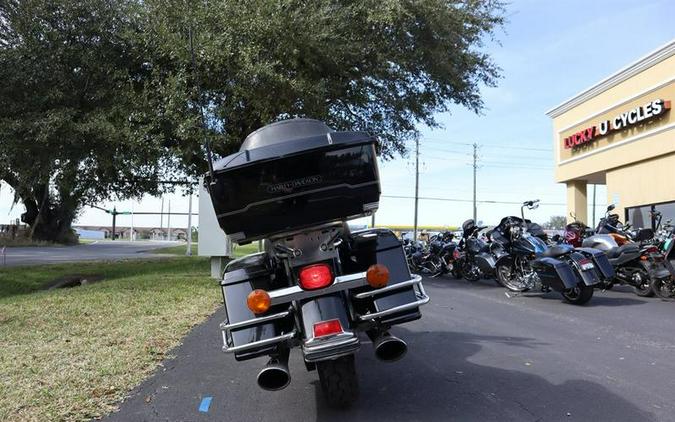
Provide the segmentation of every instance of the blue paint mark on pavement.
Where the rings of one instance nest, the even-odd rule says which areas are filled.
[[[199,409],[199,412],[207,413],[209,409],[212,399],[212,397],[208,396],[210,397],[204,397],[201,402],[198,411]]]

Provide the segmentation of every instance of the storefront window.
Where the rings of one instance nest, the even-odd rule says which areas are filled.
[[[675,202],[667,202],[669,203],[664,203],[635,207],[626,208],[626,219],[631,222],[632,226],[636,228],[651,228],[656,230],[657,221],[652,219],[652,211],[659,211],[662,215],[662,222],[665,223],[669,218],[675,223]]]

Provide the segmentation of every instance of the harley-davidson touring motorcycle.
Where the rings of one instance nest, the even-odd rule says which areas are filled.
[[[462,223],[462,238],[459,244],[459,249],[461,252],[457,265],[463,276],[467,281],[476,281],[486,277],[495,277],[496,264],[498,260],[507,254],[502,246],[499,242],[489,241],[483,238],[490,234],[480,235],[483,230],[487,228],[486,226],[477,226],[472,218]]]
[[[600,251],[589,248],[577,248],[564,244],[549,246],[541,239],[527,232],[527,224],[522,218],[510,216],[502,219],[493,232],[493,238],[503,244],[508,254],[497,262],[497,275],[502,285],[513,292],[524,292],[539,288],[543,293],[552,290],[560,293],[567,303],[580,305],[586,303],[592,298],[595,285],[614,276],[614,272],[606,256]]]
[[[241,244],[263,240],[265,251],[232,261],[226,266],[220,283],[227,317],[222,324],[223,350],[239,361],[266,356],[270,359],[257,376],[259,387],[268,390],[284,389],[291,381],[288,362],[291,349],[299,349],[307,370],[316,370],[327,401],[331,406],[347,406],[358,396],[358,386],[354,354],[361,345],[360,333],[365,333],[372,342],[375,356],[384,361],[396,361],[408,350],[405,342],[389,333],[390,327],[421,318],[420,307],[429,301],[419,276],[410,273],[400,240],[388,229],[369,229],[351,232],[345,221],[352,218],[370,215],[378,209],[380,190],[374,137],[364,132],[335,132],[319,120],[293,119],[270,124],[250,134],[244,141],[239,152],[219,160],[205,179],[219,224],[232,241]]]
[[[652,289],[657,296],[666,299],[671,299],[675,298],[675,272],[670,260],[675,258],[675,225],[672,224],[672,220],[668,219],[663,226],[661,225],[662,219],[662,214],[656,210],[653,214],[657,221],[655,243],[660,251],[664,256],[664,263],[671,273],[671,277],[666,277],[652,280]]]
[[[654,231],[648,228],[631,231],[628,221],[625,226],[620,222],[617,214],[609,214],[614,208],[613,204],[608,206],[605,216],[601,218],[594,234],[583,238],[582,246],[601,250],[606,253],[616,273],[615,278],[604,285],[603,289],[610,289],[613,284],[624,284],[632,286],[635,294],[644,297],[654,296],[653,284],[669,280],[675,272],[663,254],[654,243]]]

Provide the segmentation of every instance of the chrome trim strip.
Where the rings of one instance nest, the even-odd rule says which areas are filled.
[[[250,343],[239,346],[235,346],[231,347],[228,346],[224,335],[225,344],[223,347],[223,351],[227,353],[234,353],[263,347],[278,343],[289,340],[293,338],[297,335],[297,331],[294,329],[292,332],[271,338]]]
[[[235,323],[230,324],[226,323],[221,323],[220,326],[221,330],[231,331],[259,324],[268,322],[274,320],[284,318],[291,314],[289,310],[282,312],[265,316],[242,321]]]
[[[310,362],[314,362],[329,359],[333,359],[344,355],[353,353],[360,348],[360,342],[358,336],[350,332],[345,332],[332,337],[320,339],[315,339],[304,343],[302,349],[305,361]]]
[[[353,296],[359,300],[360,299],[372,297],[381,294],[400,289],[415,285],[421,282],[421,276],[414,274],[412,279],[395,284],[389,285],[375,290],[359,293]]]

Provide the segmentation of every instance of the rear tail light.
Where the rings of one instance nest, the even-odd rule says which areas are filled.
[[[331,268],[328,264],[315,264],[302,268],[299,273],[299,282],[301,287],[306,290],[314,290],[329,286],[333,281],[333,276]]]
[[[650,246],[646,248],[645,252],[648,253],[658,253],[659,251],[657,247],[655,246]]]
[[[453,259],[456,260],[460,259],[460,253],[458,249],[455,249],[453,252]]]
[[[339,320],[334,318],[333,320],[323,321],[315,323],[313,326],[314,337],[323,337],[342,333],[343,329]]]

